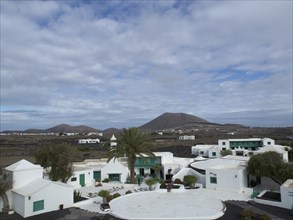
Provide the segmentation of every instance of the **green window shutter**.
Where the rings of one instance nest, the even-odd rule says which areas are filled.
[[[215,184],[217,184],[217,177],[210,177],[210,183]]]
[[[39,211],[44,209],[44,200],[38,200],[40,201],[35,201],[33,204],[33,212]]]

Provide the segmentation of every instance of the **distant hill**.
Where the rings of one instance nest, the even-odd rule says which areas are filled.
[[[110,128],[103,130],[104,133],[108,133],[113,134],[119,133],[123,130],[122,129],[114,128]]]
[[[44,130],[44,132],[63,133],[82,133],[95,132],[99,132],[99,130],[86,126],[82,125],[76,126],[72,126],[65,124],[61,124],[48,129]]]
[[[211,124],[211,123],[199,117],[188,114],[182,113],[165,113],[138,128],[145,130],[159,130],[174,129],[187,126],[191,126],[207,124]]]

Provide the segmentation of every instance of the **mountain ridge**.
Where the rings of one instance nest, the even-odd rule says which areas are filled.
[[[206,120],[196,116],[184,113],[174,113],[166,112],[152,120],[140,126],[139,128],[143,130],[157,130],[174,129],[185,126],[192,125],[197,125],[202,124],[200,125],[208,124],[212,124],[212,123]]]

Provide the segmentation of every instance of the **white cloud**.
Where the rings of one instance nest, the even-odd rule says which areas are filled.
[[[8,115],[3,109],[1,127],[17,128],[17,119],[13,127],[11,120],[21,113],[12,110],[26,110],[25,116],[18,121],[31,127],[39,124],[30,124],[33,119],[45,125],[53,122],[72,123],[78,122],[100,128],[115,126],[114,121],[118,122],[117,127],[142,124],[164,112],[185,112],[204,117],[210,114],[223,114],[234,112],[259,112],[263,110],[288,109],[271,115],[279,124],[290,125],[290,120],[282,116],[292,112],[292,2],[288,1],[256,1],[194,2],[186,3],[166,1],[150,4],[146,2],[110,2],[106,4],[91,2],[87,4],[80,2],[74,3],[54,1],[27,1],[17,4],[13,1],[1,2],[1,105],[10,111]],[[28,114],[28,110],[42,113],[38,115]],[[239,114],[239,123],[247,122]],[[251,117],[250,113],[242,116]],[[260,118],[262,113],[256,113]]]

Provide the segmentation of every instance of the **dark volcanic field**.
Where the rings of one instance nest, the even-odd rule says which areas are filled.
[[[166,151],[173,152],[174,156],[183,157],[191,157],[191,146],[198,144],[217,144],[218,139],[249,138],[261,138],[268,137],[274,139],[277,144],[293,147],[293,128],[250,128],[244,127],[236,130],[221,128],[201,129],[197,129],[185,131],[181,134],[177,132],[164,132],[162,136],[154,132],[150,133],[150,141],[149,146],[155,151],[161,152]],[[102,137],[98,137],[102,143],[96,144],[78,144],[78,139],[83,138],[96,138],[93,136],[90,137],[81,135],[75,136],[56,136],[34,135],[0,135],[0,166],[7,166],[21,159],[26,159],[32,162],[35,162],[34,153],[44,146],[54,144],[60,144],[65,143],[71,145],[76,151],[75,161],[81,161],[85,159],[89,159],[107,157],[107,153],[109,149],[109,140],[112,134],[108,133]],[[179,135],[196,135],[194,141],[179,141]],[[227,133],[234,132],[234,135]],[[119,137],[119,134],[114,134],[118,137]]]

